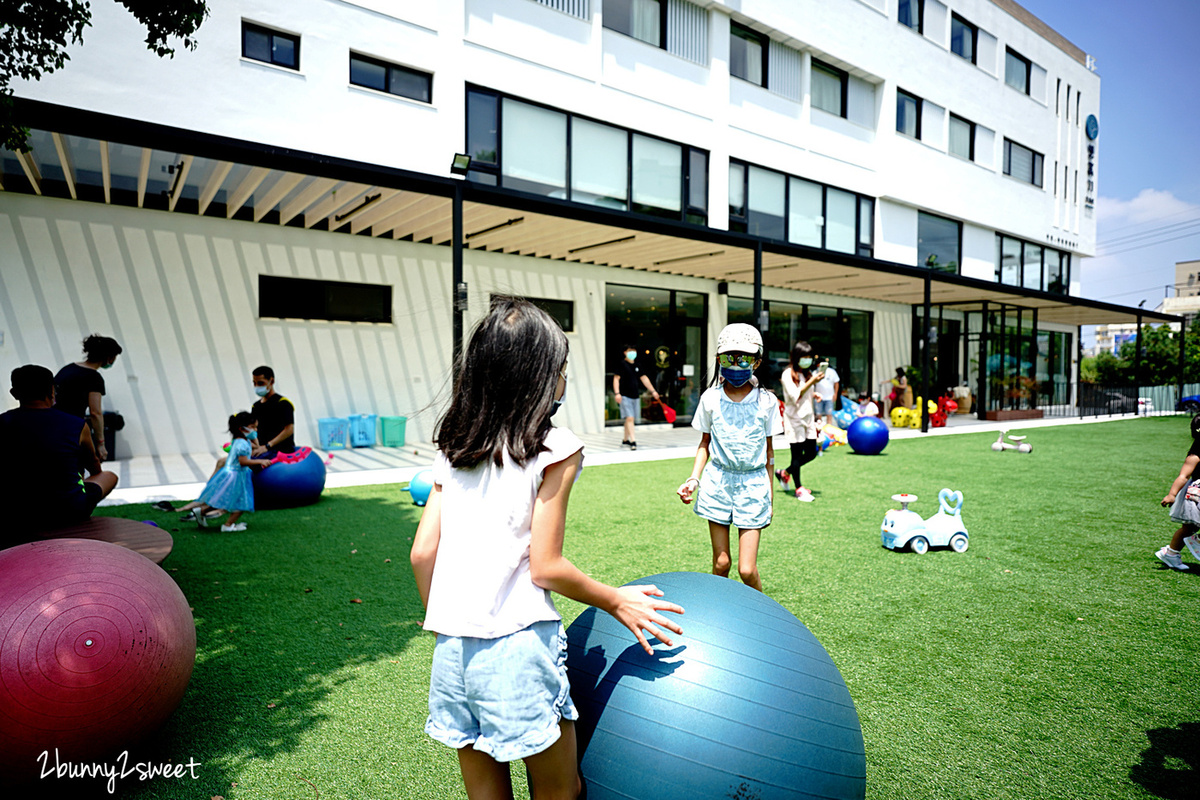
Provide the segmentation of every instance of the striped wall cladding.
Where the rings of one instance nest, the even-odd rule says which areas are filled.
[[[667,18],[667,51],[675,55],[705,66],[708,62],[709,12],[685,0],[668,0]]]
[[[587,19],[591,16],[589,11],[590,0],[534,0],[543,5],[575,17],[582,19]]]
[[[802,66],[802,56],[800,52],[772,39],[769,44],[768,63],[768,87],[772,92],[799,102],[802,98],[801,74]]]

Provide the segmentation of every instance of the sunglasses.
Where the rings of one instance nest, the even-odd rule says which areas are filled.
[[[718,355],[718,362],[721,367],[728,368],[732,368],[736,367],[743,368],[748,368],[753,367],[757,359],[753,356],[736,353],[724,353]]]

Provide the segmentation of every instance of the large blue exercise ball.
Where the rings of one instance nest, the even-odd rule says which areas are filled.
[[[889,442],[889,434],[887,426],[882,420],[876,417],[866,416],[855,420],[847,430],[847,441],[853,452],[865,455],[876,455],[882,452]]]
[[[276,455],[270,466],[253,473],[255,509],[280,509],[310,505],[318,501],[325,485],[326,467],[319,455],[310,448],[302,447],[289,454],[281,453]]]
[[[581,716],[576,724],[581,770],[589,800],[682,800],[744,798],[791,798],[862,799],[865,795],[865,754],[861,727],[851,696],[834,662],[806,626],[777,602],[737,581],[699,573],[674,572],[647,577],[634,583],[655,585],[687,612],[677,619],[684,631],[671,649],[655,641],[655,656],[647,655],[628,629],[607,613],[589,607],[569,626],[567,665],[573,698]]]
[[[409,483],[408,490],[413,499],[413,503],[418,506],[425,506],[433,486],[433,473],[431,469],[424,469],[415,474]]]

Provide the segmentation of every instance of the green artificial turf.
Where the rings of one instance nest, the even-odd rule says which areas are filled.
[[[1169,572],[1152,556],[1174,529],[1160,505],[1190,443],[1184,417],[1166,417],[1030,430],[1033,454],[990,451],[991,433],[894,441],[876,458],[835,448],[803,470],[818,502],[806,505],[777,492],[775,523],[764,533],[759,562],[766,591],[808,625],[841,669],[861,719],[867,756],[867,797],[876,800],[911,798],[1187,798],[1200,792],[1200,704],[1195,677],[1200,651],[1200,573]],[[176,549],[164,565],[194,607],[198,646],[195,671],[183,703],[142,758],[201,761],[197,780],[119,781],[117,796],[138,798],[465,798],[453,753],[423,735],[431,639],[418,625],[423,616],[406,556],[420,512],[395,485],[332,490],[314,507],[250,515],[246,533],[226,534],[174,522]],[[673,496],[691,460],[587,467],[571,498],[566,553],[586,572],[611,584],[674,570],[709,571],[707,526]],[[879,526],[895,492],[919,494],[914,510],[929,517],[943,486],[963,491],[968,552],[893,553],[880,547]],[[141,505],[102,510],[135,519],[175,520]],[[559,597],[558,604],[568,622],[583,609]]]

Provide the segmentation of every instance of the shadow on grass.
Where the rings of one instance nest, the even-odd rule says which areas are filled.
[[[1168,800],[1193,800],[1200,797],[1200,723],[1191,722],[1181,724],[1174,728],[1160,728],[1147,731],[1150,746],[1141,753],[1141,761],[1130,769],[1130,778],[1154,796]]]
[[[197,780],[118,781],[116,796],[142,799],[229,795],[246,765],[298,749],[303,739],[330,719],[331,696],[358,677],[353,668],[398,658],[418,633],[424,615],[407,558],[421,510],[407,504],[407,494],[394,499],[327,493],[318,504],[304,508],[262,512],[247,517],[249,529],[238,534],[199,529],[141,505],[103,509],[106,514],[134,519],[155,519],[176,538],[175,551],[162,565],[177,582],[193,609],[197,636],[197,656],[193,675],[180,707],[153,740],[130,751],[130,761],[200,763]],[[88,782],[69,781],[76,797],[87,796]],[[309,791],[305,784],[316,775],[295,775],[296,791]]]

